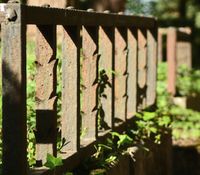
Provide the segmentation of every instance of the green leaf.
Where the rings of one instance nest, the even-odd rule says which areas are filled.
[[[133,141],[133,139],[126,134],[121,135],[119,137],[119,141],[117,142],[118,148],[125,145],[126,144],[131,144]]]
[[[156,134],[158,130],[156,127],[151,127],[149,128],[152,133]]]
[[[65,173],[65,175],[73,175],[73,173],[72,172],[69,172]]]
[[[62,166],[63,164],[62,159],[59,157],[57,157],[57,158],[50,154],[47,154],[46,163],[43,165],[45,166],[51,169],[52,169],[58,166]]]
[[[162,126],[168,126],[171,122],[171,118],[168,116],[164,116],[160,118],[159,121],[159,125]]]
[[[144,116],[143,117],[144,121],[146,121],[151,120],[155,118],[156,114],[155,112],[144,112]]]

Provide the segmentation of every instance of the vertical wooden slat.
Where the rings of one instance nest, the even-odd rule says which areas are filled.
[[[149,106],[155,105],[156,99],[156,86],[157,68],[157,26],[153,29],[149,29],[147,32],[147,59],[148,57],[147,64],[147,92],[146,99],[147,97],[146,105]]]
[[[177,31],[177,39],[176,48],[177,66],[176,64],[177,70],[181,65],[185,65],[188,68],[190,69],[192,66],[192,50],[191,29],[189,28],[178,28]]]
[[[26,153],[27,155],[26,147],[27,149],[26,132],[27,134],[26,127],[26,27],[23,18],[24,13],[23,8],[19,5],[11,5],[11,4],[4,7],[16,14],[16,18],[9,22],[6,22],[1,25],[2,37],[2,92],[3,90],[2,99],[3,100],[2,107],[3,112],[2,119],[3,148],[3,159],[2,157],[3,167],[2,174],[7,175],[14,175],[12,174],[21,175],[27,175],[27,160]]]
[[[37,68],[36,81],[36,159],[39,163],[43,163],[46,161],[46,157],[47,153],[51,154],[56,155],[56,98],[57,100],[56,93],[56,68],[57,64],[56,55],[56,26],[52,25],[41,25],[37,27],[36,46],[36,64]]]
[[[98,51],[98,28],[96,27],[83,27],[82,34],[82,42],[83,56],[82,71],[81,69],[82,75],[83,88],[82,95],[82,113],[83,111],[82,119],[82,134],[83,138],[82,140],[84,145],[96,140],[97,132],[97,89],[98,67],[98,56],[99,58]]]
[[[144,29],[139,29],[138,32],[138,91],[137,96],[138,94],[138,100],[137,105],[139,110],[144,109],[146,106],[146,92],[147,84],[146,86],[147,80],[147,31]]]
[[[177,32],[176,28],[169,28],[167,34],[167,57],[168,71],[167,76],[168,92],[172,94],[173,95],[175,95],[176,91],[176,60],[176,46],[177,36]]]
[[[127,98],[126,89],[126,82],[127,74],[126,76],[127,62],[127,29],[125,28],[115,28],[115,80],[114,78],[115,84],[115,108],[114,106],[115,111],[114,115],[116,123],[118,121],[120,122],[125,121],[126,113],[126,96]]]
[[[68,155],[72,153],[77,152],[80,147],[80,27],[78,26],[64,26],[63,49],[62,48],[63,53],[62,68],[62,83],[63,81],[62,87],[63,85],[62,92],[62,119],[61,123],[62,127],[62,138],[65,138],[67,144],[62,148],[62,152],[67,154]]]
[[[99,117],[101,118],[100,123],[101,127],[104,129],[112,128],[113,126],[113,102],[112,104],[113,98],[113,83],[112,85],[113,79],[113,73],[112,69],[114,56],[114,28],[102,27],[100,27],[99,32],[99,51],[100,55],[99,66],[99,78],[101,82],[98,88],[100,88],[98,90],[100,97],[100,101],[99,103],[101,104],[100,115]]]
[[[127,119],[129,119],[134,116],[135,112],[136,114],[137,100],[137,46],[138,48],[137,41],[137,30],[132,28],[129,28],[128,31],[128,38],[127,36],[128,42],[128,60],[127,73],[128,77],[127,82]]]
[[[163,56],[163,32],[162,34],[161,29],[159,29],[158,32],[158,62],[160,62],[164,59]]]

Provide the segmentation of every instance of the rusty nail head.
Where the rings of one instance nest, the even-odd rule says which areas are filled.
[[[87,9],[88,12],[94,12],[95,10],[91,8]]]
[[[17,17],[17,14],[15,10],[10,8],[9,7],[6,11],[6,17],[8,21],[16,21]]]
[[[69,6],[67,7],[66,8],[66,9],[71,10],[71,9],[75,9],[74,6]]]

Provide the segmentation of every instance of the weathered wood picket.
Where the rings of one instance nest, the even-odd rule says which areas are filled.
[[[161,62],[165,56],[166,57],[168,66],[168,92],[175,96],[176,93],[176,76],[178,67],[183,64],[190,68],[192,67],[192,56],[191,29],[187,27],[179,28],[174,27],[170,27],[168,28],[160,28],[158,34],[158,58]],[[164,43],[166,46],[166,55],[164,55],[163,48]],[[163,38],[164,36],[166,36],[166,42],[165,44]]]
[[[57,120],[56,113],[57,109],[56,104],[57,95],[56,94],[56,70],[57,66],[56,51],[56,25],[63,25],[62,58],[62,82],[63,86],[62,91],[62,117],[61,121],[62,127],[62,136],[69,143],[63,148],[61,156],[64,158],[64,165],[56,174],[61,174],[64,170],[74,168],[82,160],[93,152],[93,145],[98,141],[105,138],[108,131],[122,129],[133,118],[136,111],[144,109],[145,107],[154,105],[156,98],[156,77],[157,43],[157,23],[155,19],[150,17],[141,17],[118,14],[98,13],[97,12],[50,8],[51,7],[39,7],[27,6],[15,3],[1,4],[1,12],[6,18],[1,18],[2,38],[3,102],[3,174],[8,175],[25,175],[29,174],[29,170],[27,162],[26,95],[26,25],[32,24],[37,26],[36,53],[36,65],[37,69],[36,82],[36,157],[38,162],[43,163],[47,153],[57,155],[56,150]],[[104,121],[108,126],[106,131],[102,133],[97,128],[97,108],[100,101],[105,114]],[[104,90],[104,96],[98,97],[98,80],[101,73],[106,75],[109,86]],[[84,136],[80,139],[80,128],[87,130]],[[82,76],[83,87],[82,93],[80,89],[80,82]],[[49,172],[42,170],[40,174],[45,173]],[[82,54],[83,60],[80,59]]]

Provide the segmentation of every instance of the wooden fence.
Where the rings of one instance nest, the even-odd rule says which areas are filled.
[[[27,85],[26,78],[26,26],[29,24],[36,25],[37,29],[36,50],[36,65],[37,69],[36,82],[36,131],[35,135],[36,139],[36,158],[38,163],[44,163],[47,153],[53,154],[56,157],[57,119],[57,101],[56,86],[57,82],[56,77],[57,62],[56,55],[56,25],[63,25],[62,60],[62,113],[61,126],[62,137],[69,143],[63,147],[61,156],[64,160],[64,165],[57,174],[75,167],[87,156],[93,153],[93,145],[98,141],[104,139],[109,131],[123,129],[129,121],[133,118],[136,111],[155,104],[156,96],[157,28],[157,23],[154,18],[92,12],[92,10],[84,11],[64,9],[59,9],[47,7],[39,7],[27,6],[15,3],[1,4],[2,51],[3,55],[2,59],[3,99],[3,174],[10,175],[27,175],[29,172],[27,161],[27,153],[26,98],[26,89]],[[97,131],[97,110],[99,102],[102,104],[102,108],[105,114],[104,119],[108,129],[104,132]],[[104,95],[99,96],[99,82],[100,75],[104,75],[109,85],[105,88]],[[80,137],[80,128],[87,130],[82,139]],[[82,81],[84,87],[81,92],[80,81]],[[40,174],[49,172],[42,170]],[[82,54],[83,59],[80,58]]]
[[[166,56],[168,67],[168,92],[175,96],[176,92],[176,76],[178,67],[184,64],[185,65],[189,68],[193,67],[192,66],[192,52],[191,33],[191,29],[187,27],[181,28],[170,27],[168,28],[160,28],[158,34],[158,58],[161,62]],[[163,51],[164,46],[162,45],[165,45],[166,53],[166,55],[164,55],[165,52]],[[166,36],[166,40],[164,40],[164,36]]]

